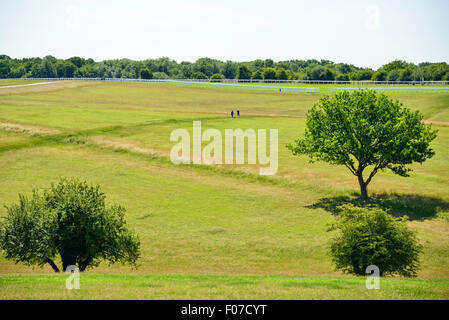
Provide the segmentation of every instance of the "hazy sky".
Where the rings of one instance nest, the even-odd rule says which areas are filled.
[[[52,55],[62,59],[76,55],[97,60],[116,58],[146,59],[165,56],[179,61],[193,61],[201,57],[209,57],[224,60],[244,61],[269,58],[280,60],[317,58],[376,68],[396,58],[414,62],[432,61],[449,61],[449,0],[369,0],[317,0],[303,1],[269,0],[173,1],[169,0],[149,1],[94,1],[46,1],[0,0],[0,53],[16,58]]]

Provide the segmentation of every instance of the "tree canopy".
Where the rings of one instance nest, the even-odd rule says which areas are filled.
[[[246,66],[244,65],[240,65],[237,72],[237,79],[244,79],[242,80],[250,79],[251,77],[251,73],[250,69]]]
[[[263,70],[263,79],[268,80],[275,80],[276,78],[276,70],[274,68],[268,67]]]
[[[153,73],[164,74],[169,78],[176,79],[186,78],[191,79],[199,72],[209,78],[214,74],[223,74],[226,79],[237,79],[239,68],[243,66],[249,69],[249,73],[245,73],[245,79],[250,79],[253,73],[259,72],[271,80],[324,80],[331,81],[339,77],[351,80],[371,80],[382,81],[387,80],[419,81],[423,80],[436,81],[447,79],[449,72],[449,66],[446,62],[436,63],[423,62],[417,65],[398,60],[388,63],[376,70],[358,67],[351,64],[341,63],[335,63],[331,61],[311,59],[307,60],[291,60],[275,62],[271,59],[262,60],[258,59],[247,62],[222,61],[205,57],[192,62],[185,61],[177,62],[166,57],[138,61],[127,59],[115,59],[96,62],[92,59],[87,59],[75,56],[68,59],[58,59],[52,56],[47,56],[43,58],[31,58],[15,59],[5,55],[0,55],[0,78],[18,78],[75,77],[122,78],[143,78],[149,74],[143,70],[149,70]]]
[[[90,185],[85,182],[74,179],[68,179],[52,185],[49,189],[34,190],[31,196],[19,195],[19,202],[6,206],[7,215],[0,224],[0,247],[3,251],[6,258],[29,265],[35,265],[42,266],[48,263],[55,272],[59,272],[56,257],[62,261],[62,269],[66,270],[68,266],[75,265],[82,271],[89,267],[97,266],[103,259],[111,263],[128,263],[135,266],[140,254],[140,242],[138,237],[128,229],[124,217],[125,209],[119,205],[106,205],[105,196],[98,185]]]

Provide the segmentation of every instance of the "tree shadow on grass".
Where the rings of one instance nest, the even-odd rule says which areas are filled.
[[[385,193],[379,194],[372,194],[369,201],[362,201],[357,193],[354,193],[350,196],[340,196],[320,199],[317,203],[308,206],[308,208],[321,208],[332,213],[332,214],[337,215],[344,209],[340,206],[349,205],[365,208],[381,208],[395,217],[408,216],[410,220],[423,220],[435,218],[439,212],[444,212],[449,210],[449,202],[439,198],[410,194],[405,195],[396,193],[390,194]]]

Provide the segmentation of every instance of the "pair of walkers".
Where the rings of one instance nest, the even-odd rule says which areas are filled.
[[[238,109],[236,113],[237,117],[240,117],[240,112]],[[231,117],[234,118],[234,112],[232,109],[231,113]]]

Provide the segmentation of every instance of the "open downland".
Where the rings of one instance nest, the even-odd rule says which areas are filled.
[[[411,216],[410,227],[416,230],[424,247],[418,279],[385,278],[381,280],[381,290],[375,292],[365,289],[365,279],[343,275],[335,271],[328,253],[327,242],[333,235],[325,230],[333,220],[336,206],[353,201],[357,183],[345,169],[320,163],[309,164],[307,159],[293,157],[283,146],[303,134],[305,112],[321,96],[313,94],[286,94],[142,84],[101,83],[80,81],[7,89],[9,93],[0,93],[0,202],[5,205],[17,200],[17,193],[29,193],[35,187],[45,187],[60,177],[75,176],[101,185],[110,202],[118,202],[127,208],[126,219],[142,240],[142,254],[137,271],[126,266],[104,264],[81,275],[81,290],[72,293],[65,289],[65,275],[52,274],[49,267],[33,268],[0,258],[0,299],[120,299],[187,299],[284,299],[449,299],[449,150],[449,127],[438,126],[439,134],[433,145],[437,156],[422,165],[418,165],[410,178],[401,178],[385,172],[373,179],[370,191],[377,194],[376,200],[393,214]],[[192,120],[202,120],[203,130],[210,128],[277,128],[279,132],[279,170],[276,177],[258,177],[257,168],[246,166],[175,166],[168,160],[170,131],[177,128],[192,129]],[[407,106],[422,110],[427,119],[444,121],[449,108],[449,95],[428,94],[396,95]],[[242,119],[230,119],[227,113],[238,108],[242,111]],[[0,216],[6,212],[2,206]]]

